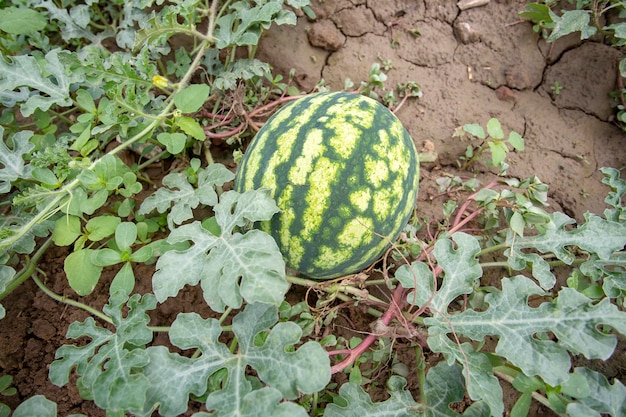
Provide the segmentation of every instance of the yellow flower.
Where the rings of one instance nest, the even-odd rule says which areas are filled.
[[[152,77],[152,82],[154,86],[161,89],[165,89],[169,87],[169,81],[168,79],[164,77],[159,75],[156,75]]]

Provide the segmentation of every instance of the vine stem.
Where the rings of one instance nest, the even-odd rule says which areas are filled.
[[[360,356],[380,337],[376,334],[368,334],[356,348],[352,349],[346,358],[331,367],[331,375],[342,371],[352,364]],[[389,326],[394,318],[396,317],[396,313],[400,314],[405,301],[403,296],[404,292],[404,288],[399,284],[395,289],[392,296],[394,300],[379,320],[383,326]]]
[[[35,272],[37,265],[38,261],[48,248],[52,242],[52,237],[49,237],[39,248],[32,258],[28,261],[26,265],[20,272],[17,276],[5,289],[0,295],[0,301],[4,298],[14,290],[26,280]]]
[[[111,318],[103,313],[85,304],[72,299],[66,298],[68,297],[58,295],[45,286],[41,280],[37,277],[37,272],[44,274],[43,271],[34,271],[31,277],[41,291],[56,301],[82,309],[86,311],[92,315],[97,317],[108,323],[113,324],[113,322]]]

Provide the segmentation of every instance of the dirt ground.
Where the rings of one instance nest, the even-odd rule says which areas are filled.
[[[531,23],[520,21],[518,15],[526,1],[493,0],[485,6],[460,11],[454,0],[312,0],[318,19],[314,23],[301,16],[297,26],[273,28],[263,38],[257,56],[285,75],[294,67],[299,87],[310,90],[321,78],[334,90],[342,89],[346,77],[357,83],[366,79],[372,63],[391,61],[387,86],[414,81],[420,85],[423,97],[409,100],[397,113],[420,149],[425,141],[433,143],[439,157],[434,163],[422,164],[419,206],[421,213],[433,219],[441,218],[441,199],[431,199],[439,193],[435,180],[445,174],[471,176],[471,172],[458,172],[456,161],[469,143],[452,136],[456,128],[467,123],[485,124],[492,117],[498,118],[506,132],[513,130],[522,134],[526,142],[526,151],[508,155],[509,175],[520,178],[536,175],[550,186],[551,209],[562,211],[580,220],[586,211],[602,213],[607,189],[600,183],[602,176],[598,168],[605,166],[621,168],[626,165],[626,135],[612,122],[614,113],[608,95],[617,88],[616,74],[619,52],[596,39],[581,43],[574,34],[549,45],[533,32]],[[87,318],[85,312],[61,305],[46,296],[31,282],[27,282],[3,301],[8,313],[0,328],[0,373],[13,375],[19,395],[0,399],[13,408],[25,398],[42,393],[59,404],[59,415],[81,412],[90,416],[105,416],[91,402],[81,400],[73,381],[61,389],[48,382],[47,373],[57,348],[67,342],[65,336],[69,323]],[[154,324],[170,323],[178,312],[195,310],[206,317],[210,314],[199,292],[192,288],[183,295],[160,306],[153,317]],[[55,293],[78,299],[67,287],[62,267],[68,249],[50,249],[40,266],[46,274],[44,280]],[[626,381],[624,355],[617,352],[609,363],[596,365],[608,376]],[[107,283],[116,271],[107,272],[94,294],[80,300],[100,309],[108,299]],[[151,268],[143,267],[134,273],[140,278],[138,291],[150,292]],[[352,323],[369,323],[370,319],[356,311],[349,313]],[[547,411],[534,404],[531,416],[550,415]],[[563,88],[557,96],[550,88],[557,82]],[[482,179],[489,170],[477,173]],[[409,388],[416,386],[416,381],[409,381]]]

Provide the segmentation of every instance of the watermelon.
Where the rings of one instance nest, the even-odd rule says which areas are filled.
[[[235,181],[235,190],[239,192],[254,189],[267,188],[281,211],[270,220],[259,224],[259,228],[274,237],[289,267],[311,278],[328,279],[356,273],[373,264],[399,235],[413,211],[418,193],[419,171],[418,155],[411,137],[396,116],[379,102],[361,95],[343,92],[315,93],[292,102],[275,113],[258,132],[242,158]]]

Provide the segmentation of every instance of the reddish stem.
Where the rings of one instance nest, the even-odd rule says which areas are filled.
[[[350,350],[347,357],[337,364],[331,367],[331,375],[342,371],[352,364],[361,355],[379,338],[379,335],[373,334],[368,334],[355,348]],[[389,308],[380,319],[379,319],[384,326],[389,326],[397,314],[401,314],[401,309],[404,303],[404,288],[399,284],[393,292],[393,300]]]

